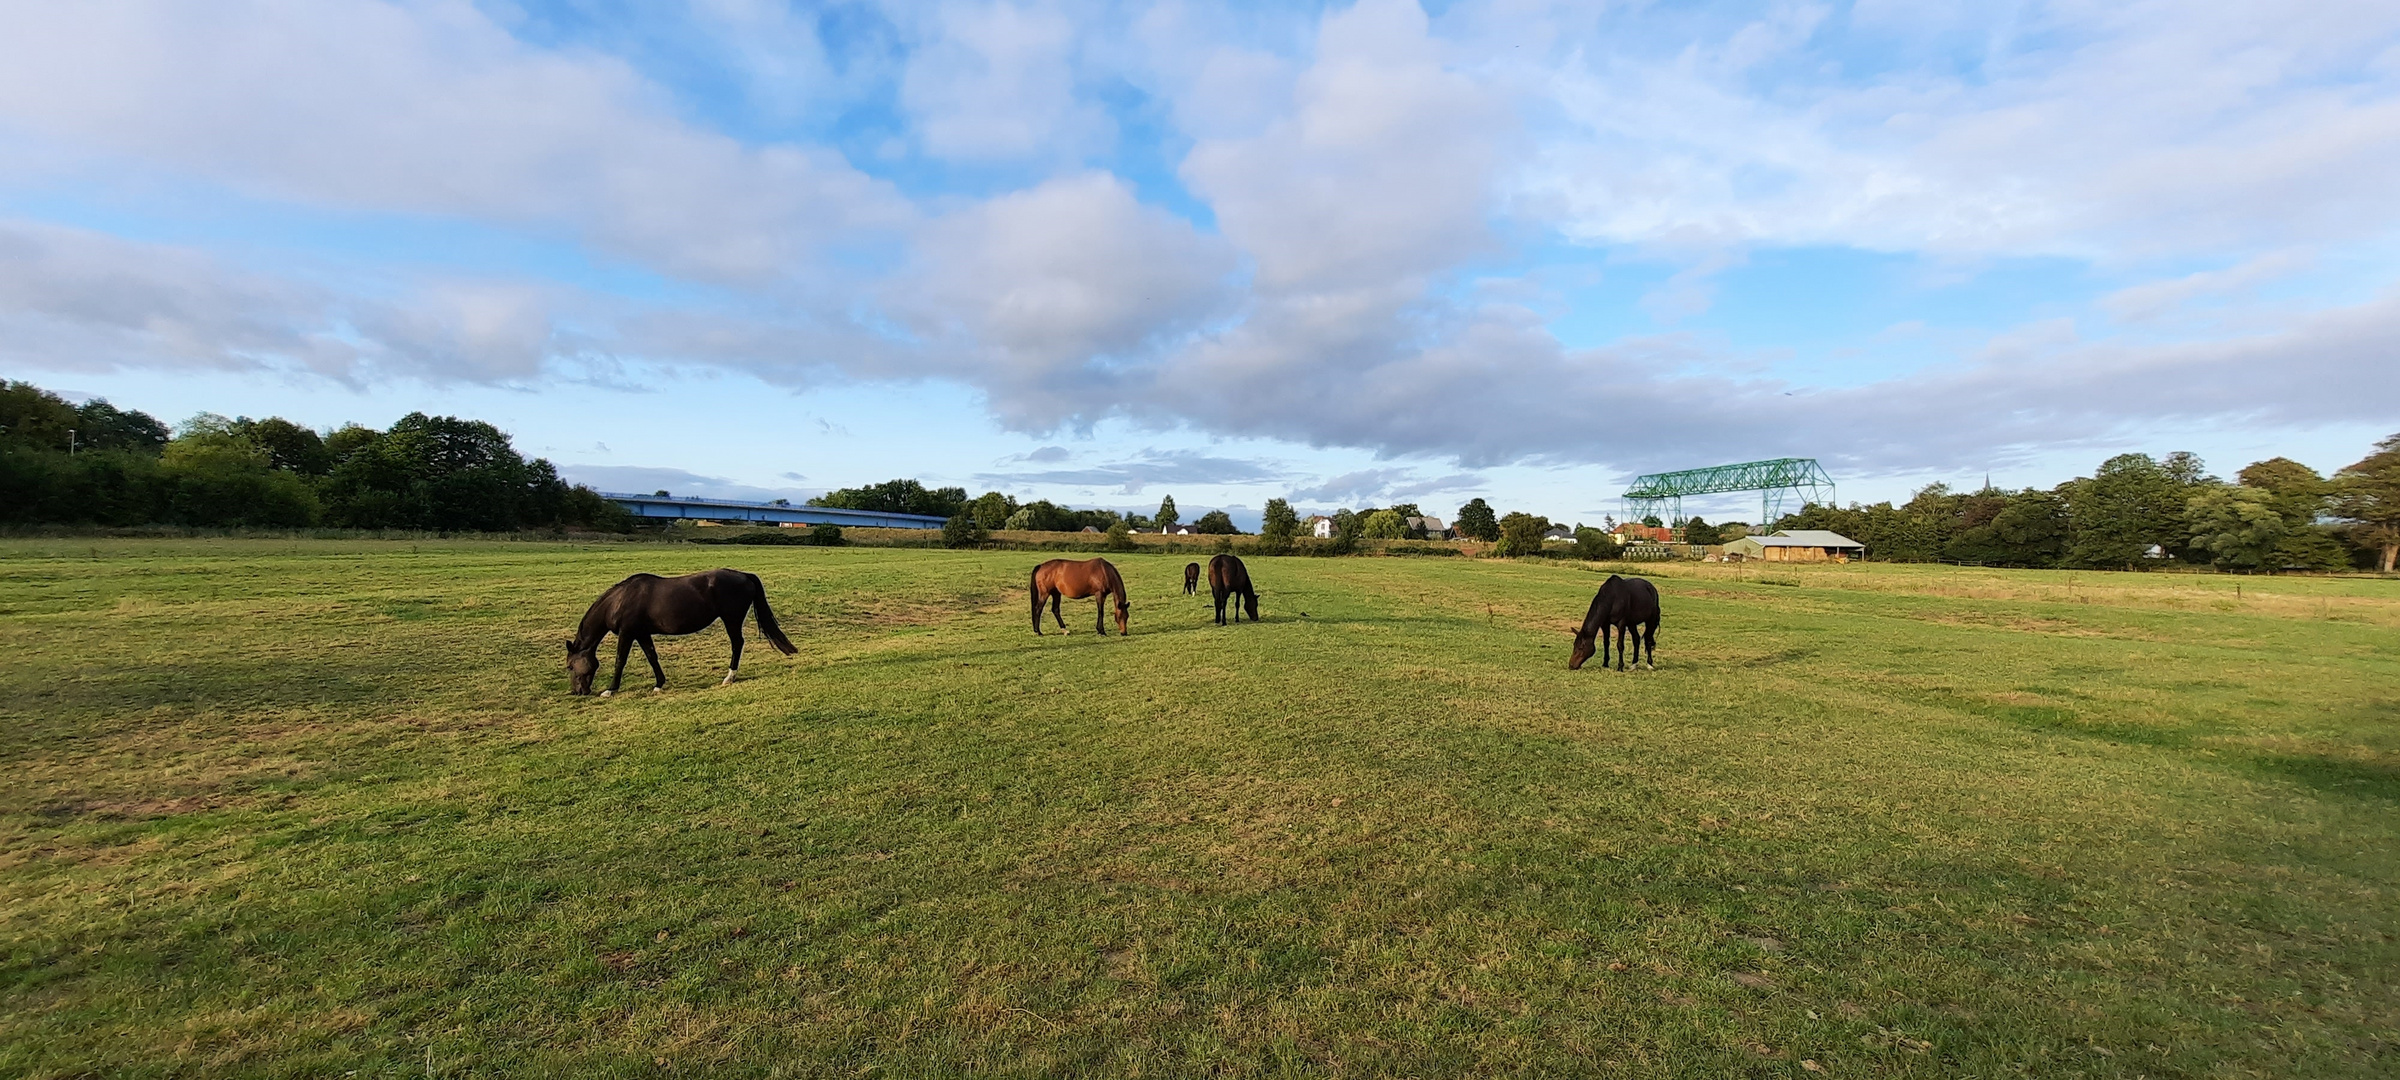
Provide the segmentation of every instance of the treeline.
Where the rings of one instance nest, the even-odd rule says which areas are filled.
[[[963,487],[928,488],[916,479],[896,479],[877,484],[836,490],[806,501],[809,506],[930,515],[948,519],[962,517],[981,530],[1010,530],[1079,532],[1088,527],[1107,533],[1121,524],[1128,529],[1157,530],[1174,527],[1180,520],[1171,497],[1165,499],[1157,516],[1103,509],[1072,509],[1042,499],[1022,504],[1014,497],[992,490],[971,499]],[[1223,511],[1209,511],[1194,524],[1198,532],[1231,535],[1239,532]]]
[[[324,434],[276,416],[260,420],[201,414],[174,431],[139,411],[122,411],[101,400],[75,405],[30,383],[0,381],[0,523],[126,526],[157,524],[210,527],[311,527],[498,532],[569,527],[622,532],[632,527],[630,514],[586,487],[566,484],[547,459],[524,460],[505,433],[482,421],[411,413],[383,431],[353,424]]]
[[[2179,452],[2157,459],[2140,453],[2111,457],[2093,473],[2044,490],[1954,492],[1939,483],[1923,489],[1901,505],[1811,506],[1776,523],[1778,528],[1831,529],[1865,545],[1870,558],[1894,561],[1948,561],[2010,566],[2123,569],[2172,561],[2237,570],[2332,570],[2371,566],[2390,572],[2400,545],[2400,434],[2381,441],[2369,456],[2329,477],[2282,456],[2250,464],[2229,481],[2208,474],[2197,456]]]

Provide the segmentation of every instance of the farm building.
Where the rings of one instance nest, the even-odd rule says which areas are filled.
[[[1844,562],[1864,557],[1864,546],[1839,534],[1826,530],[1779,530],[1768,536],[1746,536],[1723,546],[1726,559],[1796,562]]]
[[[1331,539],[1334,534],[1334,518],[1322,515],[1313,515],[1304,522],[1309,534],[1320,539]]]
[[[1674,532],[1664,527],[1651,526],[1641,522],[1629,522],[1616,526],[1613,532],[1622,543],[1668,543],[1674,538]]]

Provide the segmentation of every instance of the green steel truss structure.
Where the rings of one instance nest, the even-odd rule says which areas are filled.
[[[1654,514],[1674,526],[1686,519],[1681,510],[1681,497],[1758,490],[1761,494],[1760,526],[1769,527],[1788,511],[1810,503],[1833,505],[1836,486],[1814,458],[1783,458],[1640,476],[1622,496],[1626,520],[1637,521]]]

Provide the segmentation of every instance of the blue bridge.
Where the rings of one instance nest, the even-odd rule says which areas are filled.
[[[944,526],[944,518],[924,515],[705,498],[603,492],[601,496],[623,507],[637,517],[649,519],[685,519],[734,522],[817,524],[863,527],[934,529]]]

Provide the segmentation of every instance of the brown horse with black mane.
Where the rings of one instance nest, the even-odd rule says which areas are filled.
[[[598,667],[597,648],[611,631],[619,635],[611,687],[600,696],[611,696],[619,689],[631,646],[638,642],[654,673],[654,690],[663,690],[665,681],[651,637],[657,634],[678,635],[696,632],[722,619],[731,642],[731,663],[721,686],[735,681],[744,645],[741,623],[754,607],[760,632],[778,649],[788,655],[798,651],[783,634],[769,606],[759,577],[734,569],[720,569],[672,578],[637,573],[607,590],[588,609],[574,639],[566,643],[572,693],[589,695]]]
[[[1234,621],[1238,623],[1246,606],[1250,622],[1258,622],[1258,599],[1245,565],[1238,557],[1228,554],[1219,554],[1212,557],[1207,571],[1218,625],[1226,624],[1226,608],[1229,597],[1237,599],[1234,608]]]
[[[1041,634],[1040,617],[1044,604],[1048,604],[1061,631],[1068,631],[1059,607],[1061,599],[1080,599],[1097,596],[1096,630],[1106,636],[1107,600],[1112,594],[1116,599],[1116,619],[1120,636],[1127,633],[1129,602],[1124,582],[1115,567],[1102,557],[1083,561],[1057,559],[1044,562],[1033,570],[1030,582],[1032,626],[1037,635]]]
[[[1199,580],[1201,576],[1201,567],[1198,562],[1187,563],[1184,574],[1184,595],[1196,595]]]

